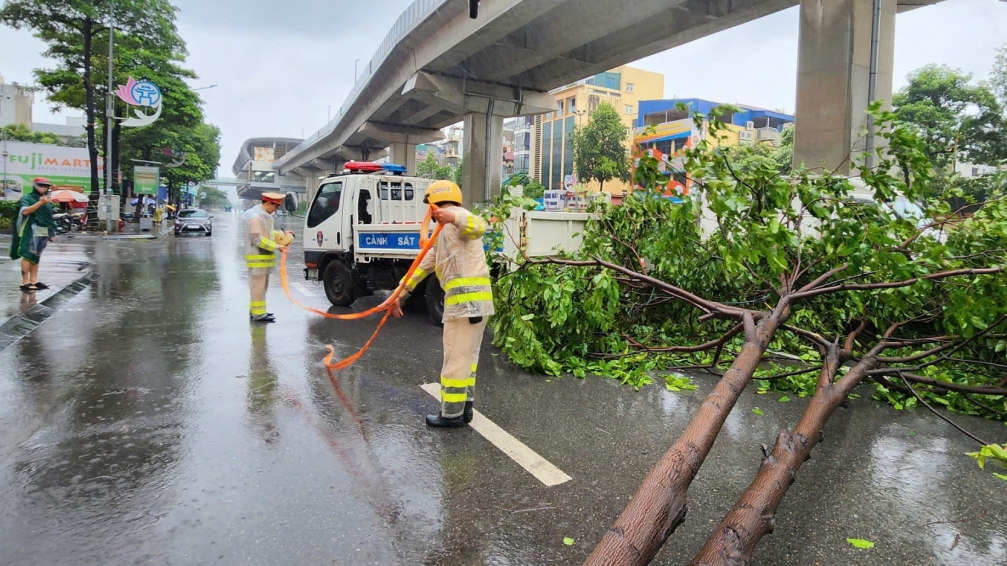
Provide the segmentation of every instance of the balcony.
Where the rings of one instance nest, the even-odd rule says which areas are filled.
[[[775,147],[779,145],[781,138],[781,133],[776,128],[768,127],[760,128],[755,130],[756,134],[755,138],[759,141],[766,141],[773,144]]]

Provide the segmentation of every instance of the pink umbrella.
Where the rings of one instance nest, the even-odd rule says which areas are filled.
[[[54,202],[61,203],[88,203],[88,196],[79,192],[68,190],[58,190],[51,193],[51,196]]]

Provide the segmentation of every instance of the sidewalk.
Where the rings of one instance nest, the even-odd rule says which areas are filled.
[[[55,295],[62,289],[72,284],[85,275],[90,264],[89,259],[78,242],[61,237],[47,247],[40,265],[39,279],[50,287],[48,289],[27,293],[21,291],[20,260],[14,261],[9,258],[10,237],[4,234],[0,239],[0,250],[4,251],[0,259],[0,325],[6,323],[11,317],[24,314],[36,304],[44,301]]]

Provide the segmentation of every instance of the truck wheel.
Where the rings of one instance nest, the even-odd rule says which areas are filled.
[[[335,306],[349,306],[355,301],[354,290],[354,285],[351,274],[347,267],[338,261],[331,261],[324,270],[323,277],[323,286],[327,297],[331,304]]]
[[[428,314],[432,323],[437,326],[443,326],[444,302],[445,294],[436,276],[429,277],[425,286],[425,300],[427,307]]]

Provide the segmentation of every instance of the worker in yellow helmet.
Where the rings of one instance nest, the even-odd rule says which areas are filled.
[[[432,183],[426,191],[424,202],[434,206],[433,219],[444,226],[432,250],[427,254],[406,284],[406,290],[391,307],[393,316],[402,317],[401,303],[431,271],[435,272],[445,293],[445,305],[443,317],[443,362],[440,379],[441,385],[441,414],[426,416],[426,424],[435,427],[462,427],[472,420],[475,382],[479,354],[487,319],[494,311],[490,277],[481,239],[486,229],[486,224],[480,216],[462,208],[462,192],[454,182],[444,180]]]
[[[247,211],[246,242],[245,258],[249,276],[250,292],[250,321],[260,323],[268,323],[275,322],[274,314],[266,312],[266,291],[268,287],[270,270],[276,265],[276,251],[285,251],[293,239],[293,232],[274,231],[273,214],[282,206],[286,195],[279,193],[263,193],[262,202]]]

